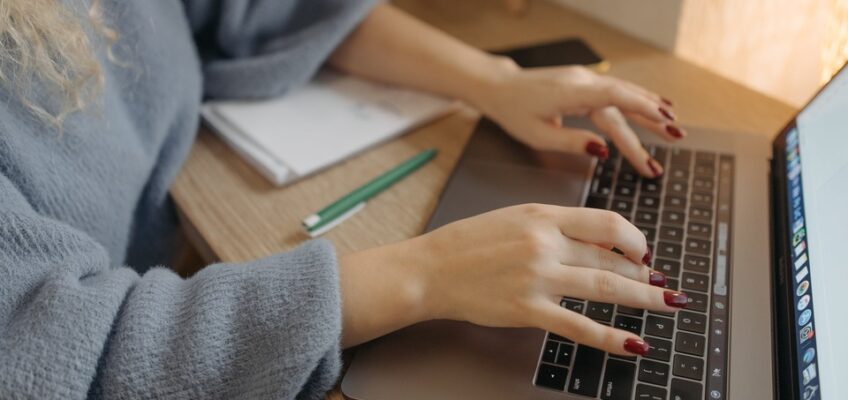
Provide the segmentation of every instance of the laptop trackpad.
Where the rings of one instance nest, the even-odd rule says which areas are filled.
[[[507,206],[528,203],[540,203],[564,206],[582,206],[585,191],[592,166],[592,159],[587,156],[536,152],[516,142],[493,124],[483,119],[478,126],[443,193],[442,197],[427,226],[427,232],[453,221]]]

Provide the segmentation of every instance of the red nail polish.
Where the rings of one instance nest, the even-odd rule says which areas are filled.
[[[652,172],[654,177],[658,177],[662,175],[662,172],[660,171],[656,161],[652,159],[648,159],[647,164],[649,168]]]
[[[672,136],[678,139],[684,138],[682,133],[676,126],[672,125],[667,125],[666,127],[666,131]]]
[[[586,146],[586,152],[603,160],[607,159],[609,155],[609,151],[606,146],[596,142],[589,142]]]
[[[660,113],[666,118],[674,122],[675,118],[669,111],[662,107],[660,107],[659,110]]]
[[[651,264],[652,256],[652,251],[650,247],[650,245],[647,249],[647,250],[642,259],[642,263],[645,265],[649,265]]]
[[[669,306],[679,308],[683,308],[687,306],[688,302],[688,297],[685,293],[672,291],[664,291],[664,302]]]
[[[664,97],[661,97],[661,101],[665,104],[669,106],[673,106],[673,102],[670,100]]]
[[[649,275],[649,284],[653,286],[661,287],[665,287],[667,280],[667,276],[662,273],[655,271],[651,271]]]
[[[650,349],[650,345],[643,340],[629,338],[624,341],[624,348],[627,352],[643,356],[647,355]]]

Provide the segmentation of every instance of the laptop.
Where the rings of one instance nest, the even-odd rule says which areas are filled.
[[[341,385],[345,397],[361,400],[415,399],[658,400],[784,399],[825,400],[848,399],[848,325],[841,291],[848,288],[848,259],[839,251],[848,241],[848,70],[845,66],[770,142],[766,137],[688,127],[689,137],[674,146],[659,141],[643,130],[637,133],[666,171],[661,179],[643,179],[613,148],[607,161],[599,162],[588,157],[538,153],[518,144],[490,120],[481,119],[426,229],[501,207],[529,202],[602,208],[621,213],[644,232],[654,253],[653,267],[669,276],[668,287],[688,293],[690,304],[676,314],[657,313],[609,304],[562,298],[562,306],[598,321],[643,336],[652,346],[646,357],[618,357],[536,329],[494,329],[456,321],[431,321],[414,325],[359,347]],[[573,119],[567,124],[589,127],[587,120]]]

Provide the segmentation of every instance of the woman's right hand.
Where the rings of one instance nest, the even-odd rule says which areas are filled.
[[[414,268],[416,276],[423,277],[421,286],[426,318],[461,320],[492,327],[537,327],[614,354],[645,354],[649,347],[640,337],[629,332],[609,327],[560,306],[561,296],[573,297],[599,302],[613,303],[656,311],[673,312],[687,304],[686,294],[662,288],[667,278],[647,266],[651,257],[644,235],[621,216],[610,211],[529,204],[501,209],[452,223],[422,236],[400,243],[405,264]],[[618,248],[624,255],[613,252],[612,248]]]

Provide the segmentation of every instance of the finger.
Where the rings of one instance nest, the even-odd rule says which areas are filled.
[[[601,76],[593,82],[575,87],[576,93],[563,93],[564,96],[578,96],[588,107],[599,108],[614,106],[626,112],[635,113],[657,122],[674,122],[675,117],[667,106],[651,99],[628,87],[606,77]],[[563,104],[569,104],[565,100]]]
[[[607,158],[609,152],[604,139],[592,131],[564,126],[558,126],[554,123],[546,123],[539,121],[534,127],[529,139],[527,144],[538,150],[556,151],[577,154],[589,154],[603,159]]]
[[[598,269],[612,272],[629,279],[659,287],[664,287],[667,281],[666,276],[660,272],[654,270],[641,263],[637,263],[607,248],[571,239],[565,237],[563,264]]]
[[[662,288],[635,281],[609,271],[573,266],[556,266],[557,271],[552,272],[552,285],[556,285],[556,293],[563,296],[575,297],[594,301],[619,304],[631,307],[666,312],[673,312],[686,306],[689,297],[683,293]]]
[[[659,123],[645,118],[638,114],[630,113],[625,113],[625,117],[643,128],[656,134],[667,141],[672,141],[680,139],[686,136],[686,132],[674,124],[668,123]]]
[[[585,345],[614,354],[623,355],[647,355],[650,346],[636,334],[602,325],[585,316],[563,308],[552,302],[545,302],[538,307],[534,319],[538,327],[570,339],[579,344]]]
[[[642,175],[648,177],[655,178],[662,175],[663,171],[662,166],[655,160],[651,156],[642,145],[638,137],[629,126],[620,111],[614,107],[607,107],[593,111],[590,115],[592,122],[613,141],[630,164]]]
[[[629,88],[658,103],[661,103],[669,107],[673,107],[672,101],[658,94],[632,82],[607,75],[606,77],[609,79],[626,86]]]
[[[611,245],[623,252],[626,257],[634,262],[646,264],[649,257],[646,238],[642,232],[619,214],[612,211],[588,208],[570,208],[551,206],[552,218],[564,236],[586,242],[602,245]]]

